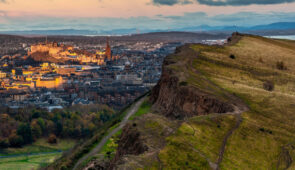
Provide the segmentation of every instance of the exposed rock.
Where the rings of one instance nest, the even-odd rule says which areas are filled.
[[[150,100],[153,104],[154,110],[168,117],[182,119],[186,117],[190,117],[200,115],[205,115],[211,113],[222,113],[231,112],[234,110],[231,104],[221,101],[215,97],[200,90],[194,87],[190,86],[181,86],[179,82],[179,78],[175,76],[172,69],[167,68],[168,65],[173,64],[170,57],[166,57],[163,67],[163,72],[160,80],[157,85],[153,88]],[[177,49],[176,52],[178,54],[182,54],[181,49]],[[192,51],[189,55],[195,55]],[[183,48],[187,48],[185,45]],[[188,52],[188,49],[184,50]]]
[[[136,127],[129,124],[127,124],[123,129],[122,134],[120,137],[118,148],[115,156],[113,160],[112,160],[108,169],[114,169],[115,165],[120,159],[122,157],[125,155],[138,155],[143,153],[148,150],[148,147],[144,144]]]

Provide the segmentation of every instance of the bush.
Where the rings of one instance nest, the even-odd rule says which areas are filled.
[[[263,128],[259,128],[259,131],[264,132],[271,134],[272,134],[274,133],[270,130]]]
[[[9,143],[8,139],[0,138],[0,148],[5,148],[9,147]]]
[[[287,68],[284,63],[283,61],[278,61],[276,64],[277,69],[282,70],[287,70]]]
[[[232,54],[229,56],[231,59],[236,59],[236,56]]]
[[[266,81],[265,83],[264,81],[263,88],[268,91],[273,91],[275,86],[274,87],[274,83],[270,81]]]
[[[51,133],[48,139],[48,143],[52,144],[56,144],[57,143],[57,139],[56,135],[52,134]]]
[[[26,123],[22,123],[18,128],[17,130],[17,134],[22,137],[24,143],[27,144],[31,144],[33,141],[32,133],[31,129],[30,124]]]
[[[23,140],[22,136],[20,136],[16,134],[12,134],[11,136],[10,134],[9,141],[10,146],[15,147],[20,147],[24,144],[24,140]]]
[[[181,81],[179,85],[182,86],[187,86],[188,84],[188,82],[186,82],[182,81],[182,83]]]

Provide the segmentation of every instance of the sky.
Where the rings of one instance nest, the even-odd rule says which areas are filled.
[[[241,26],[249,26],[273,23],[274,22],[295,22],[295,0],[0,0],[0,31],[24,30],[65,29],[82,29],[102,31],[102,30],[129,29],[135,28],[140,30],[151,29],[162,29],[171,30],[179,28],[203,25],[221,26],[223,25],[230,26],[234,25]]]

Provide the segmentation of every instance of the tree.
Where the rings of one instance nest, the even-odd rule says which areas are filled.
[[[53,121],[49,120],[47,120],[46,123],[46,128],[47,134],[54,133],[55,133],[56,129],[55,123]]]
[[[40,111],[38,110],[33,110],[32,113],[32,118],[35,119],[40,117],[41,115]]]
[[[17,135],[17,134],[14,133],[10,135],[9,138],[9,142],[10,146],[15,147],[20,147],[24,144],[24,140],[23,140],[22,136]]]
[[[51,133],[48,139],[48,143],[52,144],[56,144],[57,143],[57,139],[56,135],[52,134]]]
[[[20,125],[17,130],[17,134],[21,136],[22,136],[23,140],[25,144],[29,144],[33,142],[32,132],[31,129],[30,124],[26,123],[24,123]]]
[[[63,130],[63,126],[61,122],[59,121],[57,122],[56,122],[55,126],[56,124],[55,133],[58,137],[62,132]]]
[[[38,139],[42,134],[42,130],[37,121],[38,120],[34,120],[31,122],[31,126],[32,136],[34,140]]]
[[[42,133],[43,135],[46,130],[46,126],[45,122],[43,118],[38,118],[37,122],[40,127],[42,131]]]
[[[7,148],[9,146],[9,142],[7,138],[0,138],[0,148]]]

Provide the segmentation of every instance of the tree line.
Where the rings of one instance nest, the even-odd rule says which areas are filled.
[[[42,109],[20,109],[16,112],[11,112],[8,110],[5,112],[0,113],[0,148],[15,147],[20,147],[24,145],[30,144],[40,138],[48,138],[48,143],[56,143],[58,138],[70,138],[75,139],[91,137],[94,133],[100,127],[106,122],[115,116],[115,111],[106,106],[100,106],[95,106],[86,108],[82,111],[80,107],[75,107],[70,109],[60,110],[54,110],[52,113]]]

